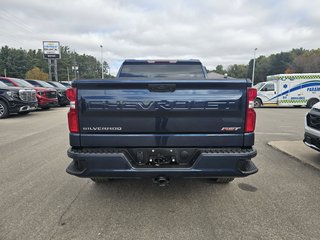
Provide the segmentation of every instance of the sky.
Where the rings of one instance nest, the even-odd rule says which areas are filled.
[[[115,73],[124,59],[200,59],[208,69],[214,69],[216,65],[247,64],[254,54],[254,49],[258,48],[256,55],[268,55],[301,47],[308,49],[320,48],[320,1],[302,0],[262,0],[258,1],[250,0],[231,0],[225,1],[211,0],[83,0],[64,1],[60,0],[51,1],[35,0],[1,0],[0,15],[0,46],[8,45],[10,47],[28,49],[41,49],[43,40],[56,40],[80,53],[89,54],[101,59],[101,49],[99,45],[103,45],[103,57],[109,64],[111,68],[111,73]]]

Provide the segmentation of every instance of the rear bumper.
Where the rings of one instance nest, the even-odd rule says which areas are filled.
[[[67,173],[80,177],[98,177],[121,178],[143,178],[164,176],[174,178],[174,177],[195,178],[231,177],[244,177],[256,173],[258,169],[251,160],[257,153],[255,149],[224,148],[226,149],[208,149],[200,150],[199,154],[193,163],[191,167],[137,167],[127,154],[125,149],[111,149],[99,148],[75,149],[70,148],[68,151],[68,156],[74,160],[71,163],[66,169]]]

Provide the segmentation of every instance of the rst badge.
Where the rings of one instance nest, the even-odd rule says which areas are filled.
[[[241,127],[223,127],[222,126],[221,131],[228,132],[233,132],[237,131],[241,129]]]

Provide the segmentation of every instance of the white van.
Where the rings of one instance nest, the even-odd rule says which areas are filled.
[[[303,74],[283,74],[273,75],[267,76],[267,81],[258,83],[254,86],[258,91],[257,97],[255,101],[255,107],[259,107],[263,105],[270,106],[304,106],[311,107],[319,101],[320,97],[320,73],[305,73]]]

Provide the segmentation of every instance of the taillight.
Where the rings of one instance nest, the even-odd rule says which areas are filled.
[[[247,91],[247,106],[246,117],[245,128],[245,132],[254,132],[255,128],[256,118],[256,114],[254,108],[254,101],[257,96],[257,89],[253,88],[248,88]]]
[[[70,132],[74,133],[78,133],[79,131],[78,115],[77,110],[77,89],[75,88],[68,88],[66,92],[67,98],[69,99],[70,103],[70,108],[68,114],[68,123]]]

